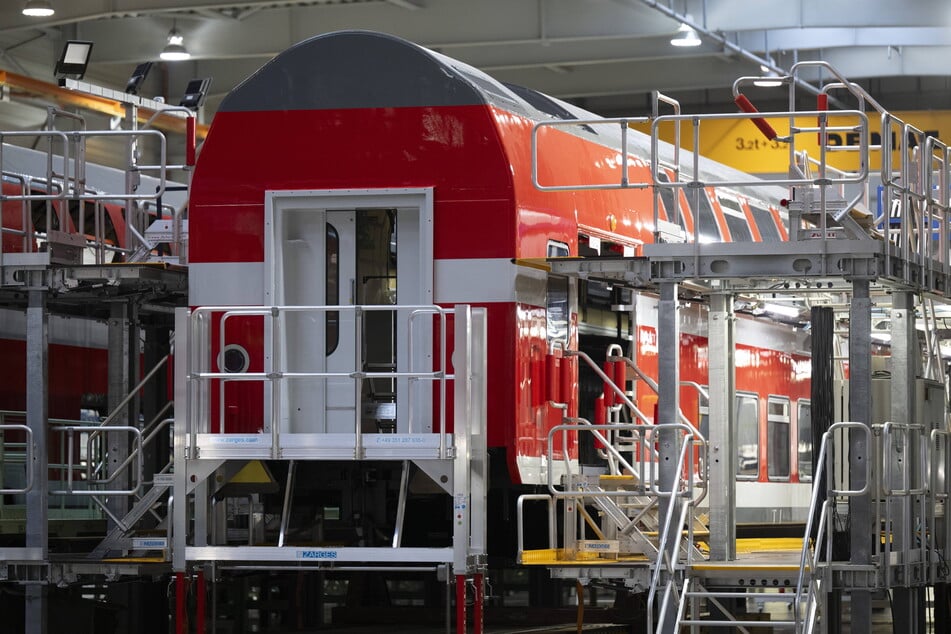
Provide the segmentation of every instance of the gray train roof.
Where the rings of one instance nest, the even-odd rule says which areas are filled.
[[[219,112],[232,112],[489,105],[524,116],[536,122],[563,119],[595,119],[599,116],[578,107],[526,88],[505,85],[474,67],[398,37],[378,32],[354,30],[322,34],[303,41],[279,54],[233,90],[220,105]],[[621,147],[619,126],[597,126],[597,130],[573,125],[562,129],[614,150]],[[703,179],[713,184],[719,181],[748,179],[749,175],[701,157],[700,167]],[[632,130],[628,136],[630,154],[646,158],[650,156],[650,137]],[[764,200],[783,195],[782,190],[757,192],[757,188],[736,188],[746,195]],[[672,146],[662,142],[659,148],[662,158],[673,157]],[[691,153],[681,152],[681,163],[692,165]]]

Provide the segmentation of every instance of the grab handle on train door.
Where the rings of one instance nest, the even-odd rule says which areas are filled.
[[[772,141],[776,139],[778,135],[774,128],[762,117],[756,117],[750,119],[765,136],[768,140]],[[749,114],[758,113],[758,109],[754,106],[746,96],[739,92],[735,98],[736,105],[743,111]]]
[[[561,371],[562,359],[550,353],[546,355],[547,385],[547,400],[554,403],[562,403],[561,382]]]

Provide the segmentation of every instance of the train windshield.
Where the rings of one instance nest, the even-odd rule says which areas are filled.
[[[753,237],[746,219],[738,203],[732,199],[720,196],[718,199],[724,214],[725,219],[733,241],[739,242],[744,241],[752,241]]]
[[[780,242],[782,239],[771,212],[767,209],[751,202],[749,206],[763,242]]]
[[[689,206],[693,215],[697,229],[697,241],[707,243],[720,242],[722,239],[717,223],[714,211],[704,190],[698,188],[688,192],[686,197]]]

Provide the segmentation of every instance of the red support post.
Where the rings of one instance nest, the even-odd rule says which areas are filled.
[[[484,575],[480,573],[474,575],[475,589],[475,595],[473,613],[473,630],[474,634],[483,634],[483,617],[484,595]]]
[[[187,634],[186,609],[186,581],[184,572],[175,572],[175,581],[176,585],[175,592],[176,599],[175,604],[175,613],[176,617],[175,630],[175,634]]]
[[[456,634],[466,634],[466,575],[456,575]]]
[[[195,634],[205,634],[206,595],[205,591],[204,574],[203,570],[199,568],[196,578],[196,617]]]
[[[193,115],[186,118],[186,165],[190,166],[194,166],[196,162],[196,148],[197,144],[196,131],[196,119]]]

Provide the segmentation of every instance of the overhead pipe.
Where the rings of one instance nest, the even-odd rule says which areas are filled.
[[[705,27],[706,15],[706,1],[702,1],[702,14],[704,18],[704,25],[700,24],[688,19],[685,14],[680,14],[671,8],[655,0],[639,0],[644,4],[651,8],[692,28],[698,33],[721,45],[725,49],[734,53],[747,60],[776,72],[784,76],[789,76],[787,70],[779,66],[771,59],[761,57],[750,51],[730,41],[720,33],[709,30]],[[796,85],[813,94],[818,95],[823,94],[821,88],[799,78],[792,78]],[[847,108],[844,103],[830,96],[829,101],[840,108]]]

